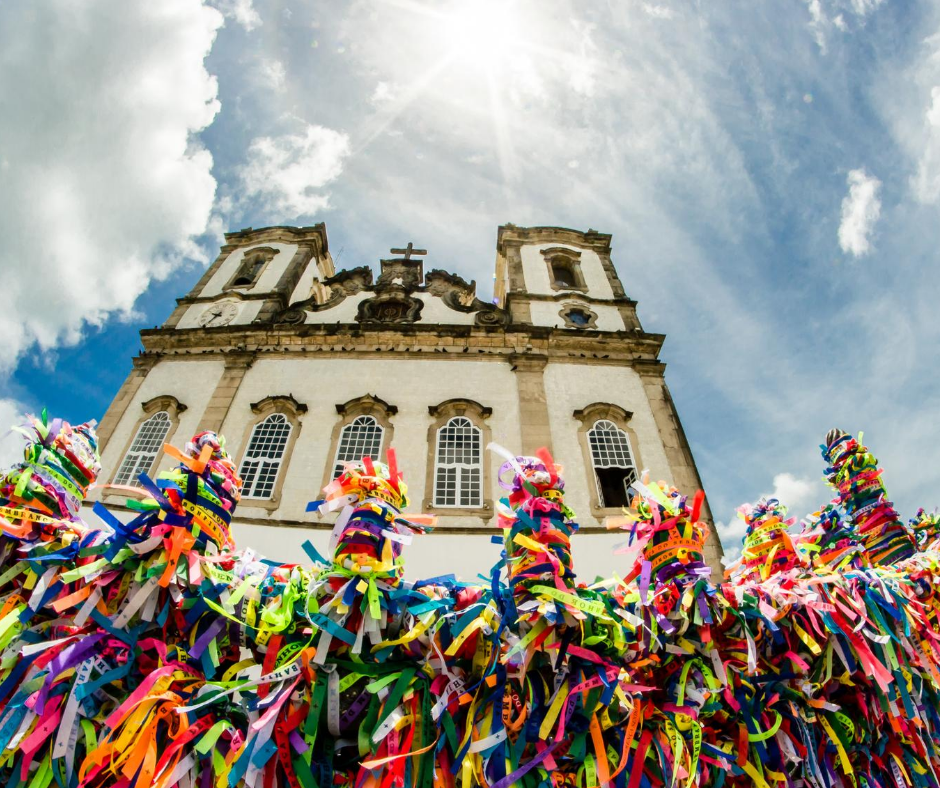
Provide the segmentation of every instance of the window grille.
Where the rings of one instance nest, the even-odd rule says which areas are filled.
[[[151,416],[141,424],[128,451],[119,467],[114,480],[114,484],[140,486],[138,476],[142,473],[150,473],[162,447],[171,425],[170,417],[166,411],[159,411]]]
[[[280,413],[273,413],[257,424],[252,431],[244,458],[239,473],[243,480],[242,498],[271,499],[277,477],[291,432],[292,427],[286,416]]]
[[[359,416],[349,424],[343,427],[340,437],[334,464],[332,478],[336,479],[341,475],[347,462],[358,462],[364,457],[379,459],[384,430],[373,416]]]
[[[628,435],[609,420],[598,420],[587,434],[601,505],[607,507],[626,506],[629,502],[629,487],[638,477],[629,440]]]
[[[482,506],[481,430],[465,417],[454,417],[438,430],[437,435],[434,500],[434,506],[462,508],[477,508]]]

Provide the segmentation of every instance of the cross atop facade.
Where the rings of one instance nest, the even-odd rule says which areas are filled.
[[[390,253],[403,255],[403,260],[410,260],[412,255],[427,255],[427,250],[421,249],[414,249],[412,242],[409,242],[406,248],[394,248],[390,249]]]

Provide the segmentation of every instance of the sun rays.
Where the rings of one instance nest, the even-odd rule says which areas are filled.
[[[414,46],[441,53],[436,59],[401,89],[397,98],[376,114],[357,147],[361,150],[370,145],[443,80],[447,79],[465,86],[467,94],[452,93],[446,97],[468,114],[482,111],[489,116],[492,133],[492,143],[505,188],[513,181],[517,172],[517,162],[509,131],[509,119],[504,93],[506,80],[514,54],[533,45],[524,39],[517,13],[518,2],[497,2],[493,0],[463,0],[436,7],[408,0],[383,0],[383,5],[392,8],[402,15],[403,26],[414,33]],[[481,102],[472,93],[482,88],[487,98]]]

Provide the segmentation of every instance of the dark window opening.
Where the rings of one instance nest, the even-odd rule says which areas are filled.
[[[591,316],[582,310],[575,309],[569,311],[567,314],[567,319],[576,326],[587,326],[591,320]]]
[[[637,479],[635,469],[612,467],[610,468],[595,468],[602,506],[608,508],[629,506],[630,498],[628,491],[629,487]]]
[[[267,261],[262,257],[256,257],[244,264],[241,272],[237,278],[232,282],[232,287],[241,287],[254,285]]]
[[[551,266],[553,279],[556,286],[560,287],[573,288],[578,286],[575,277],[574,272],[571,267],[567,262],[557,260],[552,262]]]

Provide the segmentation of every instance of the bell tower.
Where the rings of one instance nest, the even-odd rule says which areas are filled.
[[[313,226],[300,228],[288,227],[249,228],[225,234],[225,242],[217,258],[189,294],[177,300],[177,306],[163,328],[217,328],[258,323],[269,323],[292,302],[309,297],[321,282],[335,273],[329,250],[325,226],[321,223]]]
[[[565,228],[551,227],[524,228],[509,224],[500,227],[497,241],[496,296],[500,304],[510,311],[513,322],[556,328],[576,328],[603,331],[642,331],[636,315],[636,302],[628,298],[611,259],[611,235],[591,230],[584,232]]]

